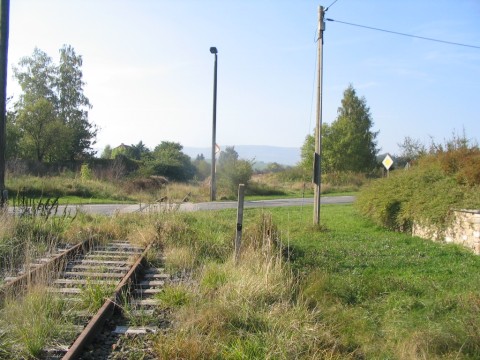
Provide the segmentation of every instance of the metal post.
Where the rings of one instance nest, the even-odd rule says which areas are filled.
[[[314,217],[313,221],[315,225],[319,225],[320,223],[321,180],[321,138],[322,116],[322,93],[323,59],[323,32],[325,29],[324,14],[324,10],[323,6],[319,6],[318,15],[319,15],[318,36],[318,67],[317,90],[316,126],[315,135],[314,171]]]
[[[214,70],[214,79],[213,102],[213,121],[212,134],[211,167],[211,181],[210,198],[211,202],[216,200],[216,181],[215,177],[216,167],[216,158],[215,160],[216,154],[216,114],[217,92],[217,54],[218,52],[216,47],[211,47],[210,52],[215,55]]]
[[[10,0],[1,0],[0,12],[0,207],[3,208],[7,201],[7,193],[5,185],[5,176],[6,160],[5,156],[6,150],[6,98],[7,76],[8,54],[9,22],[9,18]]]
[[[240,256],[241,241],[243,224],[244,197],[245,185],[243,184],[239,184],[238,189],[238,194],[237,217],[236,231],[235,246],[235,263],[238,263]]]

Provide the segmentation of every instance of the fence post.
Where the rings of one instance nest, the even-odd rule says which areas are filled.
[[[240,256],[241,238],[242,235],[243,219],[244,197],[245,185],[243,184],[239,184],[238,190],[238,194],[237,217],[236,229],[235,248],[235,263],[237,264]]]

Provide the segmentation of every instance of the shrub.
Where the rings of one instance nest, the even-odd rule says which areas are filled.
[[[451,221],[451,212],[452,208],[480,207],[480,196],[478,196],[478,186],[475,182],[477,171],[480,175],[480,170],[475,167],[475,161],[463,161],[467,159],[477,158],[478,149],[467,150],[463,149],[454,149],[446,152],[442,151],[421,158],[416,165],[407,170],[398,170],[390,173],[390,177],[373,181],[363,189],[357,200],[357,206],[363,214],[368,216],[378,224],[394,230],[409,231],[414,221],[444,227]]]

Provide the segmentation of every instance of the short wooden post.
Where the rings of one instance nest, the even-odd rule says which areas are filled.
[[[239,184],[238,190],[238,194],[237,217],[236,229],[235,248],[235,263],[237,263],[240,257],[241,237],[242,235],[243,219],[244,197],[245,185],[243,184]]]

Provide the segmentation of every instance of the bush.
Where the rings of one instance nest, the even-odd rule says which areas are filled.
[[[377,224],[391,229],[410,232],[413,221],[445,227],[450,222],[451,209],[456,208],[471,208],[480,207],[480,198],[475,178],[480,171],[476,165],[475,161],[464,161],[464,159],[475,159],[479,154],[475,148],[470,150],[458,149],[443,151],[423,157],[408,171],[398,170],[390,173],[390,177],[374,181],[368,186],[363,189],[357,200],[357,206],[363,214],[374,220]]]

